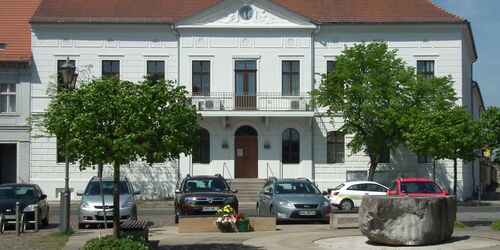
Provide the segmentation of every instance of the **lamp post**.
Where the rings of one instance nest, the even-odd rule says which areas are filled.
[[[70,203],[69,177],[69,163],[68,148],[65,144],[65,186],[63,192],[61,192],[60,209],[60,222],[59,227],[60,231],[66,233],[69,231]],[[76,82],[78,75],[75,71],[76,67],[71,63],[68,56],[66,61],[60,68],[59,72],[62,78],[62,82],[59,82],[60,86],[59,90],[70,91],[75,90]]]

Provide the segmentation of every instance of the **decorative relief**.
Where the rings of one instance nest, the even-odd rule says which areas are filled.
[[[421,41],[420,42],[420,47],[424,48],[428,48],[432,47],[432,42],[426,39],[425,39]]]
[[[296,39],[294,38],[287,38],[286,41],[286,46],[289,47],[296,47]]]
[[[241,38],[240,46],[243,47],[251,47],[251,42],[250,38]]]
[[[196,38],[196,47],[206,47],[207,45],[207,39],[202,37],[198,37],[200,38]]]
[[[105,42],[105,46],[108,47],[117,47],[117,41],[111,38],[107,39]]]
[[[255,11],[255,15],[247,21],[240,17],[238,10],[228,15],[213,22],[212,24],[267,24],[265,25],[274,24],[287,24],[291,23],[290,21],[280,18],[270,13],[265,10],[253,7],[254,11]]]

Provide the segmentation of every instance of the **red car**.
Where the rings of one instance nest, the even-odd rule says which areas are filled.
[[[393,181],[386,195],[405,196],[444,196],[448,195],[448,192],[442,189],[439,184],[432,180],[423,178],[398,178]]]

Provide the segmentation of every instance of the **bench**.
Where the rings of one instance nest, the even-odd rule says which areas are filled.
[[[347,228],[358,228],[359,226],[358,219],[359,215],[357,210],[352,211],[334,210],[330,215],[330,228],[334,229]]]
[[[138,239],[148,242],[149,226],[151,226],[152,222],[147,221],[131,220],[127,220],[122,223],[121,222],[120,228],[121,236],[131,236]]]

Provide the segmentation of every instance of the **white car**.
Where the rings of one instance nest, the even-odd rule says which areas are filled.
[[[386,195],[388,188],[376,182],[366,181],[354,181],[352,182],[346,182],[341,184],[332,190],[330,196],[330,201],[332,205],[337,207],[342,210],[350,210],[355,207],[359,207],[361,203],[362,197],[365,195]]]

